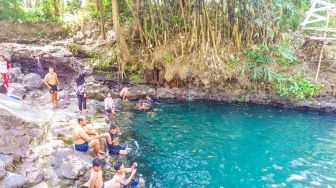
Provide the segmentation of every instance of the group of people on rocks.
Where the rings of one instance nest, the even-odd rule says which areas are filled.
[[[120,145],[118,135],[118,130],[117,126],[113,123],[111,123],[108,132],[99,135],[96,131],[90,130],[85,127],[88,121],[85,116],[79,116],[78,120],[78,124],[73,128],[72,136],[75,150],[82,152],[86,152],[90,149],[93,149],[95,153],[95,158],[92,163],[92,167],[89,181],[80,188],[99,188],[104,187],[103,176],[103,167],[105,163],[103,153],[104,155],[103,147],[102,143],[104,138],[106,141],[108,150],[110,155],[127,155],[132,149],[127,147]],[[135,176],[137,169],[137,165],[135,162],[131,168],[125,168],[122,162],[115,162],[114,167],[116,173],[111,180],[108,181],[104,184],[109,188],[130,188],[135,187],[138,185],[142,185],[146,182],[141,178],[136,178]],[[126,177],[126,173],[131,173],[127,179]]]
[[[108,131],[106,133],[100,134],[93,130],[86,128],[88,121],[86,117],[82,115],[77,118],[77,123],[74,127],[72,133],[72,137],[75,150],[81,152],[88,152],[91,148],[94,152],[94,156],[95,158],[92,163],[92,167],[89,180],[80,188],[99,188],[103,187],[112,188],[130,188],[145,184],[144,179],[135,177],[137,169],[137,164],[135,163],[129,168],[125,167],[122,162],[117,162],[113,165],[116,172],[112,179],[104,183],[103,178],[103,167],[105,163],[104,156],[105,147],[107,149],[109,154],[113,156],[120,155],[127,155],[132,149],[120,144],[118,134],[118,128],[114,122],[110,123]],[[87,109],[86,103],[87,97],[85,79],[84,73],[80,73],[74,81],[75,83],[74,90],[78,99],[78,106],[80,113]],[[49,68],[49,73],[45,76],[44,81],[48,88],[51,95],[51,102],[55,108],[57,105],[57,93],[60,83],[56,74],[53,68]],[[107,115],[116,115],[116,108],[111,93],[108,93],[104,101],[104,110]],[[136,105],[136,108],[141,109],[147,109],[154,103],[150,96],[146,96],[146,100],[139,100]],[[123,101],[127,101],[130,96],[129,88],[123,88],[119,94]],[[101,143],[106,142],[106,147]],[[130,174],[127,179],[126,174]]]
[[[85,128],[88,123],[87,117],[80,115],[77,120],[77,124],[73,127],[72,136],[74,146],[74,150],[81,152],[87,152],[91,149],[94,150],[94,156],[95,158],[92,163],[90,178],[81,188],[99,188],[104,187],[103,176],[103,167],[105,163],[105,148],[107,149],[109,154],[113,156],[118,155],[128,155],[131,149],[119,143],[118,128],[114,121],[109,124],[109,128],[107,132],[103,134],[98,134],[96,131]],[[141,178],[136,178],[135,176],[137,169],[137,164],[135,163],[129,168],[125,167],[122,162],[115,162],[114,167],[116,173],[111,180],[105,182],[105,187],[110,188],[117,188],[121,187],[126,188],[136,187],[138,185],[142,185],[146,182]],[[51,103],[55,109],[58,105],[58,98],[57,93],[60,89],[60,82],[54,68],[49,66],[49,71],[45,76],[43,80],[44,84],[46,85],[51,96]],[[86,106],[87,99],[85,77],[85,73],[80,73],[74,80],[74,92],[76,93],[78,101],[78,108],[80,112],[86,111],[87,105]],[[9,78],[10,62],[2,55],[0,55],[0,72],[2,79],[2,84],[0,88],[0,93],[7,93]],[[116,107],[113,99],[111,93],[108,93],[104,101],[104,110],[107,115],[115,116],[116,112]],[[154,103],[151,97],[147,95],[145,99],[139,100],[136,104],[136,109],[149,109]],[[129,88],[124,87],[119,94],[123,102],[124,101],[128,101],[131,94]],[[106,148],[102,145],[104,139],[106,142]],[[130,174],[127,179],[126,174]]]

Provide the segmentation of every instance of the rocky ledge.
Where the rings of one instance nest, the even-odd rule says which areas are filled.
[[[10,98],[4,95],[0,94],[0,134],[1,138],[0,145],[0,187],[11,188],[27,187],[44,188],[51,187],[55,188],[66,187],[74,187],[88,178],[88,172],[91,167],[92,159],[91,155],[74,151],[71,144],[64,140],[71,140],[71,131],[73,126],[76,122],[76,117],[78,116],[75,98],[71,98],[71,105],[66,106],[60,102],[62,108],[57,110],[51,110],[51,104],[28,105],[28,101],[18,101]],[[89,117],[95,116],[97,110],[103,107],[101,103],[92,99],[88,104],[90,108],[86,115]],[[96,126],[104,128],[106,124],[102,122],[94,122]]]

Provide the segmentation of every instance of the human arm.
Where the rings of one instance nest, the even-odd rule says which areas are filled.
[[[84,131],[80,131],[79,135],[81,139],[86,140],[84,141],[89,142],[94,138],[90,138]]]
[[[47,74],[43,80],[44,84],[48,87],[49,91],[51,87],[50,86],[48,83],[49,79],[49,74]]]
[[[93,130],[86,129],[85,132],[90,135],[97,135],[97,133]]]
[[[137,163],[133,163],[133,165],[129,168],[125,168],[125,172],[127,173],[131,173],[133,169],[136,169],[137,165]]]
[[[118,182],[124,185],[126,185],[130,183],[134,176],[136,172],[136,169],[134,169],[131,171],[131,175],[127,178],[129,179],[124,180],[126,179],[119,178]]]

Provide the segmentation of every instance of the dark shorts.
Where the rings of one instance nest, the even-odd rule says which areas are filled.
[[[50,87],[51,87],[49,91],[51,93],[59,91],[58,90],[57,85],[50,85]]]
[[[108,144],[109,154],[113,155],[117,155],[121,153],[120,152],[121,150],[125,150],[127,148],[122,146],[117,145],[119,146],[113,146],[115,145]]]
[[[106,113],[112,113],[112,109],[108,109],[104,111],[108,112]]]
[[[89,146],[88,142],[86,142],[82,144],[75,144],[75,150],[83,152],[87,152],[89,148]]]
[[[130,183],[126,185],[122,185],[121,188],[132,188],[136,187],[139,183],[139,178],[133,178]]]

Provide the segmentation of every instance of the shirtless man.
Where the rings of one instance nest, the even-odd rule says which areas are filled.
[[[54,107],[58,106],[57,105],[57,90],[58,92],[57,86],[61,85],[58,79],[57,75],[54,71],[54,69],[53,67],[49,67],[49,73],[45,76],[44,81],[45,85],[47,86],[49,91],[51,94],[51,101]]]
[[[107,183],[109,184],[108,188],[133,188],[137,186],[138,184],[142,186],[146,183],[145,182],[144,179],[140,178],[134,178],[135,172],[136,174],[137,168],[136,170],[137,165],[135,162],[131,168],[125,168],[122,162],[118,162],[114,164],[114,169],[116,170],[116,174],[112,177],[114,178],[108,182]],[[131,174],[126,180],[126,173],[131,173]]]
[[[89,181],[82,186],[80,187],[83,188],[102,188],[104,184],[103,181],[102,168],[105,163],[102,159],[94,159],[92,163],[93,163],[93,167],[92,167]]]
[[[124,147],[119,145],[119,140],[117,136],[117,126],[113,123],[111,123],[110,126],[109,132],[104,134],[99,135],[101,136],[99,137],[104,138],[107,140],[107,144],[109,152],[112,155],[124,155],[128,154],[131,150],[131,148]]]
[[[128,101],[128,97],[129,98],[131,94],[129,90],[131,88],[124,87],[120,92],[120,94],[119,94],[123,101]]]
[[[72,135],[73,141],[75,145],[75,150],[83,152],[86,152],[90,149],[88,148],[93,148],[95,151],[95,157],[99,158],[103,158],[104,157],[100,154],[104,153],[100,150],[101,147],[99,138],[100,139],[101,138],[95,131],[89,130],[85,128],[85,127],[87,123],[87,119],[83,116],[79,116],[78,119],[78,123],[73,129]],[[94,137],[90,137],[91,134]]]

